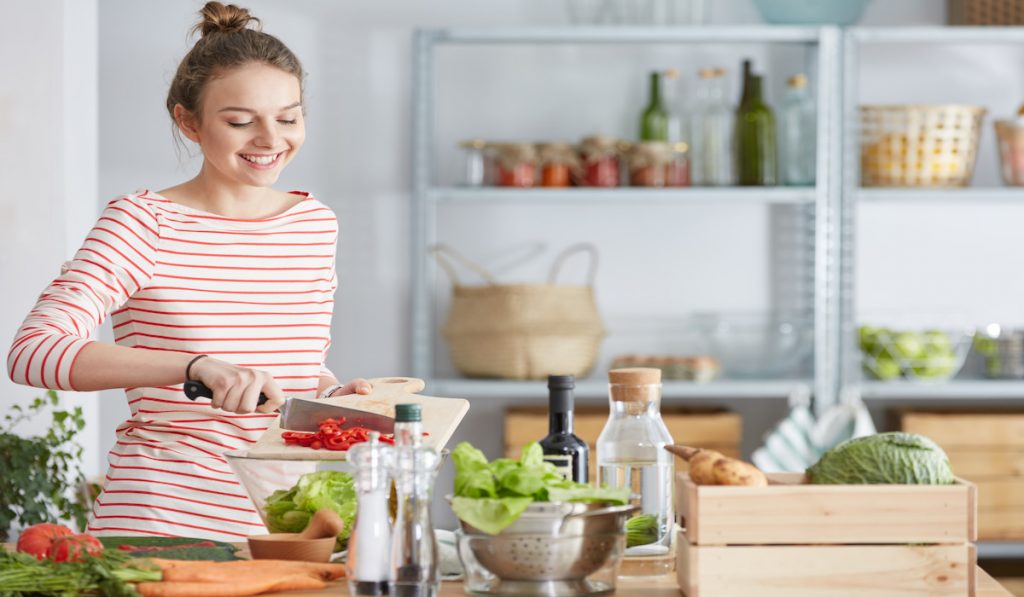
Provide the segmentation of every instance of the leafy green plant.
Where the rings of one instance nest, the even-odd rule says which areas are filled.
[[[83,449],[75,440],[75,436],[84,428],[85,422],[81,406],[68,410],[61,409],[58,394],[51,390],[43,397],[37,397],[26,406],[17,405],[10,407],[0,427],[0,501],[0,541],[6,541],[12,524],[16,522],[23,526],[46,522],[71,521],[81,530],[85,526],[89,506],[79,495],[85,481],[81,466]],[[25,422],[45,415],[49,410],[52,420],[45,434],[31,437],[21,437],[14,432]]]

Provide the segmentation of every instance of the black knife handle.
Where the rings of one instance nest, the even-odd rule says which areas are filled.
[[[213,392],[210,388],[200,381],[185,381],[183,389],[186,396],[193,401],[199,398],[213,398]],[[265,394],[261,393],[258,400],[258,405],[263,405],[268,399]]]

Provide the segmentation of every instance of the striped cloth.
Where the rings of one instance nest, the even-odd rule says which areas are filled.
[[[72,365],[94,330],[110,312],[116,344],[139,349],[207,354],[234,364],[270,371],[288,397],[315,398],[321,375],[332,375],[324,366],[336,283],[334,267],[338,227],[332,210],[309,195],[281,215],[259,220],[230,219],[176,204],[153,192],[143,191],[110,202],[75,257],[62,268],[62,275],[46,288],[18,332],[8,356],[8,371],[14,382],[58,390],[75,390]],[[261,520],[221,453],[252,446],[276,414],[237,415],[211,408],[207,399],[192,402],[184,397],[181,386],[127,388],[131,417],[117,428],[117,442],[108,456],[109,467],[102,492],[94,506],[88,530],[96,534],[133,534],[200,537],[232,541],[263,530]]]
[[[840,402],[831,406],[820,416],[816,418],[810,408],[809,399],[791,401],[792,406],[787,416],[765,435],[765,443],[752,454],[752,462],[764,472],[802,472],[818,461],[822,454],[845,440],[875,434],[876,430],[869,412],[859,397],[848,394],[841,398]]]

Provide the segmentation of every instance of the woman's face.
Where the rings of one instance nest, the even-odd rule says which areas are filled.
[[[205,158],[205,167],[212,167],[220,177],[247,186],[266,187],[275,183],[283,169],[292,159],[304,142],[305,136],[299,80],[292,74],[266,64],[252,63],[210,79],[203,92],[200,122],[191,121],[186,116],[183,130],[190,139],[200,145]]]

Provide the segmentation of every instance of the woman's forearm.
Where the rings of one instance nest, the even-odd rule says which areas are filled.
[[[108,389],[135,387],[149,387],[179,384],[185,381],[185,370],[190,360],[196,356],[192,354],[166,351],[156,351],[119,346],[100,342],[91,342],[80,351],[72,368],[71,375],[74,391],[94,391]]]

